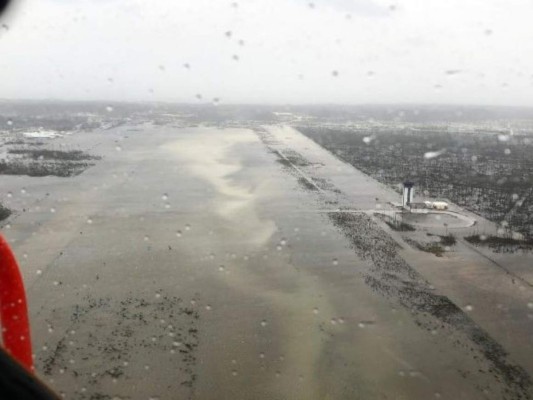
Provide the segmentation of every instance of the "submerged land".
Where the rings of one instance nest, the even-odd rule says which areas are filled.
[[[0,104],[0,225],[19,258],[28,293],[37,373],[68,399],[221,399],[357,399],[382,398],[533,399],[533,327],[532,182],[533,110],[474,107],[327,106],[297,107],[200,105],[4,102]],[[407,179],[416,181],[417,199],[447,200],[451,207],[445,212],[406,213],[398,208],[400,184]]]

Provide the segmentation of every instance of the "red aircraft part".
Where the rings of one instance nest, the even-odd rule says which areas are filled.
[[[2,339],[4,348],[18,361],[29,370],[33,372],[33,364],[30,331],[26,298],[22,277],[15,257],[5,238],[0,233],[0,324],[2,328]]]

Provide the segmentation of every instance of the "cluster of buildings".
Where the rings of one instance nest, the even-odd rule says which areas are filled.
[[[414,201],[414,183],[410,181],[403,182],[402,207],[409,210],[413,209],[430,209],[442,211],[449,209],[449,203],[442,201],[430,201],[418,202],[418,203]]]

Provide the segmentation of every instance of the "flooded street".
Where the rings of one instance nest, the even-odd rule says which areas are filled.
[[[506,341],[500,327],[487,319],[488,308],[480,315],[466,313],[458,302],[468,289],[449,290],[447,272],[431,270],[423,257],[418,265],[413,254],[399,249],[397,242],[371,216],[355,214],[333,216],[325,211],[350,205],[357,209],[375,209],[377,197],[382,203],[393,200],[392,192],[296,134],[290,136],[308,164],[289,165],[279,156],[289,154],[278,129],[174,128],[147,124],[134,127],[128,125],[63,139],[73,146],[82,146],[103,157],[95,166],[70,179],[7,177],[4,183],[14,195],[10,202],[26,210],[13,218],[5,232],[20,260],[28,292],[36,366],[39,375],[67,399],[359,399],[382,398],[409,399],[526,399],[532,397],[531,366],[517,348],[528,350],[531,324],[526,306],[531,287],[525,287],[509,301],[525,305],[514,314],[516,335]],[[508,284],[495,295],[507,298],[514,288]],[[475,258],[471,272],[487,266]],[[504,279],[496,272],[492,279]]]

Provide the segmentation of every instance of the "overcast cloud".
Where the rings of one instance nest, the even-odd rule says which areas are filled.
[[[526,0],[309,0],[151,0],[22,0],[2,22],[10,28],[0,28],[0,98],[20,98],[96,100],[149,100],[191,102],[211,101],[215,97],[226,103],[443,103],[520,105],[533,106],[533,2]]]

